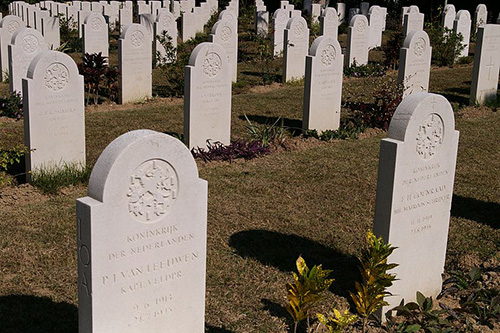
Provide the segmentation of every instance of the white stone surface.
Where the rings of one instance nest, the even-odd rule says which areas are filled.
[[[428,92],[432,49],[428,35],[425,31],[411,31],[404,41],[403,46],[400,51],[400,56],[398,78],[398,83],[403,83],[404,87],[404,91],[403,96],[417,92]]]
[[[466,46],[465,47],[460,54],[459,57],[464,57],[468,56],[470,38],[471,28],[471,18],[470,13],[466,10],[459,10],[456,15],[453,28],[454,32],[463,36],[462,44]]]
[[[183,12],[183,14],[181,10],[181,33],[182,41],[184,42],[195,37],[198,30],[196,23],[198,19],[198,15],[196,13],[192,12]]]
[[[370,39],[370,48],[374,48],[382,46],[382,34],[384,23],[384,18],[383,13],[381,7],[377,6],[370,7],[368,18],[369,19]]]
[[[320,36],[313,42],[306,60],[306,70],[304,90],[303,121],[303,128],[306,130],[316,130],[320,132],[327,130],[338,130],[340,123],[341,101],[342,90],[343,64],[344,63],[340,45],[334,36]]]
[[[154,44],[155,48],[154,53],[157,57],[159,53],[159,55],[162,59],[166,58],[166,51],[159,41],[157,37],[165,33],[172,38],[171,43],[172,43],[172,47],[177,48],[177,23],[173,14],[167,11],[162,11],[157,17],[154,26],[154,35],[156,36]],[[166,59],[166,63],[172,62],[176,59]],[[175,54],[171,55],[175,58]]]
[[[31,152],[26,155],[26,168],[28,173],[44,169],[58,168],[66,164],[81,167],[85,165],[85,130],[84,107],[84,87],[83,77],[79,74],[77,66],[70,56],[56,51],[43,51],[34,58],[29,66],[26,77],[23,81],[22,92],[23,100],[25,144]]]
[[[13,15],[6,15],[0,22],[0,59],[2,75],[2,80],[6,80],[9,76],[9,67],[8,50],[8,46],[11,42],[12,37],[15,32],[25,26],[24,22],[18,17]]]
[[[412,11],[411,10],[412,6],[411,6],[408,13],[404,15],[403,34],[405,36],[406,36],[412,31],[421,31],[423,30],[424,22],[424,14],[418,12]]]
[[[345,22],[346,16],[346,4],[344,3],[339,3],[341,2],[337,3],[337,8],[336,8],[338,16],[338,19],[339,25]]]
[[[133,23],[133,13],[131,9],[125,8],[123,8],[119,10],[119,16],[120,32],[122,32],[125,26],[129,25]]]
[[[11,42],[8,46],[9,62],[9,87],[11,93],[17,92],[21,93],[22,89],[22,79],[26,77],[28,68],[31,62],[38,53],[48,50],[48,47],[43,37],[40,32],[32,28],[21,28],[14,33]]]
[[[374,233],[397,248],[389,258],[387,262],[400,264],[390,272],[396,274],[396,282],[387,290],[394,295],[384,298],[390,304],[383,309],[382,313],[398,305],[403,298],[406,303],[416,301],[416,292],[418,291],[429,297],[435,298],[441,291],[450,217],[459,133],[455,130],[453,110],[449,102],[443,97],[439,95],[421,92],[407,96],[398,107],[391,121],[387,138],[381,141],[374,225]]]
[[[109,57],[109,28],[107,24],[103,15],[97,12],[93,12],[85,18],[84,23],[82,29],[83,34],[82,35],[83,45],[82,50],[84,56],[87,52],[89,54],[98,53],[102,53],[102,56]]]
[[[487,23],[487,17],[488,13],[486,5],[482,4],[479,4],[476,8],[474,18],[474,28],[476,33],[479,26],[481,26]]]
[[[83,33],[83,25],[86,17],[92,13],[92,11],[88,10],[80,10],[77,15],[78,17],[78,29],[79,37],[82,37]]]
[[[470,102],[473,104],[482,104],[489,100],[496,100],[497,96],[498,83],[499,79],[500,57],[500,25],[488,24],[479,27],[476,40],[476,44],[474,60],[474,64],[471,88]]]
[[[144,14],[140,14],[139,17],[139,23],[145,27],[148,32],[149,37],[150,35],[151,41],[152,43],[154,39],[154,17],[152,14],[146,13]]]
[[[238,34],[236,29],[237,25],[234,18],[229,17],[222,20],[217,21],[212,28],[211,33],[209,36],[209,42],[216,43],[223,47],[225,51],[228,58],[229,75],[233,83],[237,81],[238,46]]]
[[[382,25],[383,23],[382,31],[385,31],[386,29],[387,12],[387,7],[381,7],[383,21]]]
[[[355,63],[358,65],[364,65],[368,63],[369,37],[370,30],[367,18],[363,15],[356,14],[351,20],[348,28],[347,39],[347,55],[345,60],[347,66],[351,66]]]
[[[273,52],[274,56],[278,56],[282,54],[284,50],[284,31],[288,22],[289,18],[289,13],[284,9],[280,8],[275,11],[273,17],[273,25],[272,29],[273,31]]]
[[[206,140],[219,141],[226,145],[230,143],[231,115],[231,84],[230,69],[225,51],[220,44],[205,42],[198,45],[192,52],[185,71],[184,108],[184,133],[185,141],[189,149],[196,147],[206,147]]]
[[[337,39],[338,35],[339,17],[334,7],[328,7],[323,10],[322,14],[319,19],[320,25],[320,34],[323,36],[331,36]]]
[[[256,31],[259,36],[264,37],[268,35],[269,25],[269,12],[265,11],[258,11],[256,12],[255,23],[255,27]]]
[[[79,332],[140,333],[174,332],[185,333],[200,333],[204,331],[205,280],[206,272],[207,182],[199,178],[196,164],[188,149],[179,141],[165,134],[149,130],[136,130],[118,137],[101,154],[91,174],[88,189],[88,196],[77,200],[78,290],[79,320]]]
[[[313,4],[312,5],[311,21],[314,25],[315,24],[319,22],[319,18],[321,15],[322,11],[321,4],[317,3]],[[338,21],[338,16],[337,19]]]
[[[118,50],[119,70],[121,74],[120,81],[120,104],[141,101],[152,96],[152,47],[151,38],[148,32],[144,26],[140,24],[132,24],[125,27],[118,42]]]
[[[295,17],[290,19],[284,32],[284,42],[283,67],[283,81],[287,82],[295,80],[299,80],[303,78],[305,74],[305,59],[308,54],[309,44],[309,31],[306,20],[302,17]]]
[[[453,28],[453,22],[455,18],[456,14],[455,6],[451,4],[450,4],[446,6],[443,12],[443,18],[442,23],[445,28],[452,30]]]

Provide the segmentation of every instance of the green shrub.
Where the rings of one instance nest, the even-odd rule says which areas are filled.
[[[23,101],[21,96],[21,92],[15,92],[10,94],[8,98],[0,98],[0,103],[1,107],[0,111],[0,115],[3,116],[16,119],[16,120],[20,120],[23,116]]]
[[[79,73],[84,76],[84,80],[86,100],[87,106],[92,100],[93,104],[99,104],[99,97],[105,97],[116,102],[118,99],[118,93],[119,87],[118,85],[119,73],[117,69],[109,66],[108,64],[107,57],[102,56],[102,52],[90,54],[86,53],[83,58],[83,62],[78,64]]]
[[[385,75],[386,71],[386,67],[378,63],[369,63],[365,65],[358,65],[355,60],[354,63],[349,67],[344,67],[344,75],[348,77],[374,77],[381,76]]]
[[[23,145],[18,145],[14,147],[9,149],[0,149],[0,187],[7,186],[13,184],[13,177],[10,177],[7,173],[12,166],[21,162],[21,158],[30,151]]]
[[[462,34],[457,34],[450,29],[444,28],[436,23],[427,23],[425,29],[428,34],[432,48],[432,64],[439,66],[452,66],[457,59],[460,53],[466,46],[462,44],[463,38]]]
[[[246,127],[252,139],[260,141],[264,147],[268,146],[272,143],[281,143],[285,137],[287,131],[284,125],[283,119],[279,118],[272,124],[256,125],[251,122],[245,114],[244,116],[247,122]]]
[[[30,183],[45,193],[55,194],[63,187],[71,185],[76,185],[84,183],[87,183],[91,173],[91,169],[78,164],[63,164],[62,166],[46,168],[32,172],[30,176],[31,178]]]
[[[387,68],[396,69],[398,68],[399,62],[400,50],[403,44],[404,38],[402,31],[398,30],[391,33],[390,37],[387,42],[383,47],[383,49],[385,56],[385,65]]]
[[[62,14],[58,14],[60,29],[60,35],[61,47],[58,48],[59,51],[69,53],[73,53],[82,52],[82,39],[78,35],[77,24],[72,18],[68,19]]]

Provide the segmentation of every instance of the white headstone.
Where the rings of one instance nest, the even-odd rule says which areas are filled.
[[[471,26],[471,20],[470,13],[466,10],[459,10],[456,15],[454,22],[453,30],[456,34],[460,34],[464,37],[462,43],[465,47],[460,54],[459,57],[464,57],[468,56],[470,38]]]
[[[410,11],[413,6],[410,8],[408,13],[404,15],[403,34],[405,36],[406,36],[412,31],[421,31],[423,30],[424,22],[424,14],[418,12],[412,11]]]
[[[189,149],[196,147],[206,147],[206,140],[218,141],[226,145],[230,143],[231,115],[231,84],[230,71],[225,51],[220,45],[215,43],[203,42],[196,47],[191,54],[188,65],[185,71],[185,85],[184,94],[185,98],[184,111],[184,133],[185,141]]]
[[[344,3],[339,3],[341,2],[337,3],[337,8],[336,8],[338,16],[339,25],[345,22],[346,14],[346,4]]]
[[[320,32],[322,36],[331,36],[337,39],[338,35],[339,18],[336,10],[332,7],[328,7],[323,10],[322,14],[319,19],[320,23]]]
[[[181,10],[181,29],[182,41],[184,42],[195,37],[198,30],[196,23],[198,16],[196,13],[192,12],[182,12]]]
[[[355,62],[358,65],[364,65],[368,63],[369,37],[369,27],[367,17],[359,14],[354,16],[351,20],[348,28],[347,43],[347,56],[345,60],[348,67],[352,66]]]
[[[152,46],[150,34],[142,24],[132,24],[125,27],[118,42],[118,50],[119,70],[121,74],[120,81],[120,104],[141,101],[152,96]]]
[[[287,25],[289,18],[289,13],[284,9],[280,8],[275,11],[273,17],[273,53],[276,57],[283,53],[284,45],[283,46],[284,40],[284,31]]]
[[[8,47],[9,61],[9,85],[11,93],[17,92],[21,93],[22,87],[22,79],[26,77],[28,68],[31,62],[37,54],[48,49],[44,39],[40,32],[32,28],[21,28],[15,32],[12,38],[11,43]]]
[[[350,8],[349,11],[349,17],[348,21],[350,24],[350,22],[355,15],[360,14],[361,14],[360,9],[358,8]]]
[[[482,104],[489,100],[496,100],[497,96],[498,83],[499,79],[500,57],[500,25],[486,24],[478,28],[475,53],[474,58],[474,66],[471,87],[470,102],[473,104]]]
[[[399,70],[398,77],[398,82],[404,84],[404,92],[403,96],[417,92],[427,92],[429,84],[432,47],[431,47],[428,35],[425,31],[411,31],[406,37],[400,52]]]
[[[478,28],[478,27],[483,25],[487,23],[487,9],[486,5],[482,4],[479,4],[476,8],[474,18],[474,28],[476,33]]]
[[[443,12],[443,20],[442,22],[444,27],[451,30],[453,29],[453,22],[455,18],[456,14],[455,6],[451,4],[450,4],[446,6]]]
[[[85,164],[85,130],[84,107],[84,81],[78,70],[77,65],[69,55],[56,51],[43,51],[34,58],[29,66],[26,77],[22,83],[25,136],[25,144],[30,151],[26,156],[26,167],[28,172],[57,168],[67,165],[82,168]]]
[[[160,56],[163,60],[167,56],[165,48],[158,39],[158,36],[162,36],[164,34],[171,37],[172,48],[177,48],[177,23],[173,14],[167,11],[166,12],[162,12],[158,15],[154,24],[155,46],[154,52],[157,57]],[[167,63],[172,62],[176,59],[165,59]],[[177,52],[172,52],[175,53],[168,56],[175,58]]]
[[[256,31],[258,36],[264,37],[268,35],[269,25],[269,12],[265,11],[257,11],[255,21],[256,19],[255,26]]]
[[[238,51],[238,37],[237,30],[234,28],[238,26],[237,25],[234,18],[227,18],[224,20],[220,20],[216,22],[212,28],[211,33],[209,37],[209,41],[221,45],[224,49],[228,58],[229,75],[233,83],[237,81],[237,73]]]
[[[83,26],[83,35],[82,33],[83,41],[83,45],[82,49],[84,56],[85,54],[102,53],[103,57],[109,57],[109,36],[108,38],[109,29],[104,17],[101,13],[93,12],[85,18]]]
[[[204,331],[207,209],[207,182],[199,178],[196,164],[188,149],[179,141],[165,134],[149,130],[136,130],[118,137],[104,150],[93,169],[88,186],[88,196],[77,200],[78,292],[79,332],[157,333],[161,332],[200,333]]]
[[[455,129],[453,109],[447,100],[439,95],[421,92],[409,95],[404,99],[395,112],[391,121],[387,137],[381,141],[374,225],[374,233],[397,248],[389,257],[388,262],[400,264],[389,273],[395,273],[397,279],[388,290],[393,295],[385,298],[389,305],[383,309],[382,314],[398,305],[403,298],[406,302],[415,302],[417,291],[434,298],[440,293],[445,260],[459,134]]]
[[[81,10],[87,11],[91,11],[91,2],[87,1],[83,1],[79,4],[81,5]]]
[[[383,25],[382,30],[385,31],[386,29],[387,12],[387,7],[381,7],[382,14],[383,20]]]
[[[133,23],[133,14],[131,9],[125,8],[123,8],[119,10],[119,16],[120,32],[122,32],[125,26],[126,26]]]
[[[284,43],[283,68],[283,82],[287,82],[302,79],[305,74],[305,59],[308,54],[309,44],[309,31],[306,20],[302,17],[295,17],[290,19],[284,32]]]
[[[78,17],[78,29],[79,37],[82,37],[83,33],[83,25],[86,17],[92,13],[90,10],[80,10],[77,15]]]
[[[327,130],[338,130],[340,122],[343,68],[343,58],[340,45],[335,37],[331,36],[320,36],[313,42],[306,60],[306,70],[304,90],[303,121],[303,128],[306,130],[316,130],[320,132]]]
[[[0,22],[0,59],[2,75],[2,80],[6,80],[9,76],[9,65],[8,50],[8,46],[11,42],[12,37],[15,32],[25,26],[24,22],[18,17],[13,15],[6,15]]]
[[[370,48],[374,48],[382,46],[382,38],[383,24],[384,26],[383,19],[384,21],[383,13],[381,7],[377,6],[370,7],[368,18],[369,18],[370,40]]]
[[[152,42],[154,38],[154,16],[151,14],[147,13],[145,14],[140,14],[139,17],[139,23],[145,27],[151,39]]]
[[[315,24],[319,22],[319,17],[321,16],[322,12],[321,4],[317,3],[314,4],[313,3],[311,9],[312,7],[311,21],[314,25]],[[337,16],[337,20],[338,22],[338,18]]]

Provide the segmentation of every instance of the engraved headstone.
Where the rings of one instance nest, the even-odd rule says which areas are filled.
[[[454,22],[453,30],[457,34],[461,34],[463,38],[462,44],[466,47],[459,53],[459,57],[464,57],[468,56],[470,38],[471,28],[471,20],[470,13],[466,10],[459,10],[456,15]]]
[[[455,18],[456,14],[455,6],[451,4],[448,4],[445,8],[443,12],[443,21],[442,19],[443,27],[444,27],[451,30],[453,29],[453,22]]]
[[[417,92],[428,91],[432,49],[428,35],[425,31],[411,31],[406,37],[400,52],[400,56],[398,78],[398,82],[404,84],[404,91],[403,96]]]
[[[28,68],[31,62],[37,54],[48,49],[48,47],[43,37],[40,32],[32,28],[21,28],[14,33],[11,42],[8,46],[9,62],[9,87],[11,93],[17,92],[21,93],[22,87],[22,79],[26,77]]]
[[[223,47],[227,55],[230,75],[232,82],[237,82],[237,72],[238,50],[238,36],[236,28],[237,24],[234,23],[235,19],[227,18],[224,20],[220,20],[216,22],[212,28],[211,33],[209,36],[209,41],[213,43],[217,43]]]
[[[374,48],[382,46],[382,41],[383,21],[384,19],[381,7],[377,6],[372,6],[369,11],[368,20],[369,18],[370,40],[370,48]]]
[[[479,4],[476,8],[474,18],[474,28],[476,33],[479,26],[481,26],[487,23],[487,14],[488,14],[486,5],[482,4]]]
[[[319,19],[320,25],[320,32],[322,36],[331,36],[337,39],[338,35],[339,18],[336,10],[332,7],[326,7],[323,11]]]
[[[415,11],[411,11],[413,6],[411,6],[408,13],[404,15],[403,31],[403,35],[406,36],[412,31],[421,31],[423,30],[424,22],[424,14]]]
[[[369,27],[367,18],[363,15],[357,15],[354,16],[351,20],[348,28],[347,41],[347,57],[345,58],[346,64],[349,67],[355,63],[358,65],[364,65],[368,63],[369,37]]]
[[[144,26],[140,24],[132,24],[125,27],[118,42],[118,48],[119,70],[121,74],[120,81],[120,104],[140,101],[152,96],[152,47],[151,38],[148,32]]]
[[[133,14],[132,9],[126,8],[124,7],[119,10],[118,17],[119,22],[120,26],[120,32],[122,32],[125,26],[126,26],[133,23]]]
[[[185,70],[184,135],[188,148],[201,147],[206,148],[206,140],[219,141],[226,145],[230,143],[231,115],[231,89],[232,89],[229,65],[225,51],[220,44],[205,42],[198,45],[192,52]]]
[[[83,33],[83,25],[85,21],[85,18],[92,13],[90,10],[80,10],[77,15],[78,17],[78,29],[79,37],[82,37]]]
[[[156,36],[154,44],[155,48],[154,51],[157,58],[159,58],[161,63],[169,63],[174,62],[176,58],[176,54],[174,50],[177,48],[177,23],[173,14],[167,11],[162,11],[158,15],[154,24],[154,35]],[[171,37],[170,41],[171,45],[174,49],[170,50],[167,55],[167,51],[158,38],[159,36],[161,40],[164,37]]]
[[[188,149],[178,140],[165,134],[149,130],[136,130],[122,135],[116,139],[103,151],[93,169],[88,186],[88,196],[77,200],[78,292],[79,332],[154,333],[164,332],[199,333],[204,332],[204,319],[206,255],[207,199],[207,182],[199,178],[196,164]]]
[[[11,42],[12,37],[15,32],[25,26],[24,22],[18,17],[13,15],[6,15],[0,22],[0,59],[2,75],[2,80],[8,79],[9,75],[9,65],[8,50],[8,46]]]
[[[345,22],[346,14],[346,4],[344,3],[339,3],[341,2],[337,3],[337,8],[336,8],[338,16],[338,21],[339,25]]]
[[[306,58],[306,70],[304,90],[303,121],[303,128],[306,130],[316,130],[320,132],[327,130],[335,130],[339,128],[340,122],[341,101],[343,69],[343,58],[340,45],[335,37],[331,36],[320,36],[314,41]]]
[[[286,82],[302,79],[305,74],[305,59],[308,54],[309,44],[309,31],[306,20],[302,17],[295,17],[290,19],[284,32],[284,44],[283,67],[283,81]]]
[[[30,152],[26,156],[26,167],[28,174],[44,169],[53,169],[68,165],[75,167],[83,167],[85,163],[85,131],[84,108],[84,82],[73,59],[69,55],[56,51],[43,51],[34,58],[28,68],[26,76],[22,82],[22,92],[23,100],[25,144]]]
[[[487,101],[492,100],[496,100],[497,94],[499,76],[500,60],[499,53],[500,55],[500,25],[488,24],[479,27],[476,40],[476,46],[474,58],[474,64],[471,88],[470,102],[473,104],[482,104]]]
[[[397,279],[388,290],[393,295],[383,299],[390,304],[383,309],[382,313],[399,305],[402,299],[406,302],[415,302],[417,290],[426,296],[435,298],[440,292],[442,287],[442,275],[444,268],[456,163],[459,132],[455,130],[453,109],[448,101],[440,95],[421,92],[407,96],[398,107],[394,114],[389,127],[387,138],[382,140],[380,148],[374,227],[374,233],[397,248],[389,257],[388,262],[400,264],[389,273],[395,273]]]
[[[139,23],[145,27],[148,32],[149,37],[150,35],[151,41],[152,42],[153,42],[154,36],[154,17],[152,14],[146,13],[144,14],[139,15]]]
[[[289,13],[284,9],[280,8],[275,11],[273,15],[273,53],[276,57],[283,53],[284,45],[283,46],[284,40],[284,31],[287,25],[289,18]]]
[[[104,17],[101,13],[93,12],[85,18],[83,26],[83,35],[82,33],[83,41],[83,45],[82,50],[84,55],[86,54],[101,53],[103,57],[109,57],[109,36],[108,38],[109,29]]]

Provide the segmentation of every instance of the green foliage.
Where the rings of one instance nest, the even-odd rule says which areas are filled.
[[[360,264],[359,268],[362,278],[361,283],[355,282],[356,293],[349,292],[358,313],[363,319],[363,329],[365,332],[366,322],[367,318],[382,307],[389,304],[385,301],[383,297],[391,295],[386,289],[392,285],[396,275],[387,273],[388,271],[398,266],[398,264],[388,264],[387,260],[390,255],[396,248],[384,242],[382,238],[378,238],[369,230],[366,238],[367,244],[367,248],[363,250],[359,258]]]
[[[471,56],[467,56],[465,57],[461,57],[457,59],[457,64],[471,64],[473,61],[473,57]]]
[[[318,320],[327,328],[330,333],[340,333],[344,331],[347,327],[358,320],[357,316],[350,313],[349,309],[347,309],[342,312],[338,310],[334,304],[333,312],[327,315],[317,314]]]
[[[157,40],[164,49],[164,53],[160,52],[161,51],[156,51],[154,62],[155,67],[158,66],[162,66],[169,63],[175,62],[177,57],[177,48],[173,46],[173,42],[172,36],[168,35],[167,31],[163,31],[158,35],[156,37]]]
[[[281,64],[277,66],[277,64],[274,60],[273,45],[270,34],[263,36],[256,34],[252,36],[255,40],[257,51],[256,55],[253,60],[255,66],[259,71],[262,79],[262,83],[265,85],[280,81],[279,78],[280,77],[279,73],[281,69]]]
[[[279,118],[271,124],[257,125],[252,123],[246,115],[244,116],[247,122],[246,127],[249,133],[252,138],[261,142],[264,147],[268,146],[272,143],[281,143],[285,137],[287,131],[286,130],[283,119]]]
[[[398,30],[391,33],[391,36],[383,47],[383,49],[385,56],[385,66],[388,68],[397,69],[399,64],[400,50],[403,44],[404,38],[402,31]]]
[[[15,92],[10,94],[8,98],[0,98],[0,103],[1,107],[0,111],[0,115],[3,116],[16,119],[16,120],[20,120],[23,116],[23,101],[21,96],[21,92]]]
[[[369,63],[365,65],[358,65],[355,60],[354,63],[349,67],[344,67],[344,75],[347,77],[376,77],[385,75],[387,69],[382,64],[376,63]]]
[[[64,164],[58,167],[51,167],[32,172],[31,177],[31,183],[43,192],[46,193],[56,194],[63,187],[71,185],[77,185],[81,183],[86,183],[90,177],[91,169],[78,164]]]
[[[114,101],[118,101],[118,85],[119,73],[117,69],[109,66],[106,57],[102,56],[102,52],[90,54],[86,53],[83,58],[82,63],[78,64],[79,73],[84,76],[84,80],[86,97],[86,105],[90,104],[91,100],[96,105],[99,101],[99,97],[106,97]]]
[[[12,148],[8,149],[0,149],[0,187],[11,185],[13,182],[13,178],[8,176],[7,172],[9,168],[18,163],[20,163],[22,157],[28,153],[29,151],[26,146],[22,145],[17,145]]]
[[[461,299],[460,303],[462,310],[472,315],[480,324],[485,325],[492,329],[494,328],[494,323],[500,321],[500,291],[497,289],[491,289],[482,288],[475,290],[466,297]]]
[[[313,137],[323,141],[330,141],[336,139],[357,139],[360,133],[362,133],[366,128],[365,126],[356,124],[351,121],[342,121],[338,130],[329,130],[323,131],[319,133],[315,130],[308,130],[303,133],[304,137]]]
[[[430,24],[426,24],[426,32],[428,33],[432,49],[432,64],[439,66],[452,66],[457,59],[460,53],[466,46],[462,44],[463,38],[462,34],[457,34],[450,29],[441,26],[435,23]]]
[[[323,296],[323,292],[328,289],[334,280],[328,278],[332,271],[330,270],[323,270],[322,265],[314,266],[310,269],[308,267],[304,259],[300,255],[296,262],[296,265],[298,273],[293,273],[293,283],[286,283],[287,297],[289,304],[285,307],[294,320],[296,332],[298,323],[303,320],[310,317],[310,311],[313,305],[317,303]]]
[[[82,52],[82,39],[78,35],[77,24],[72,18],[68,19],[62,14],[60,14],[57,16],[59,19],[61,47],[57,49],[62,52],[73,53]]]

